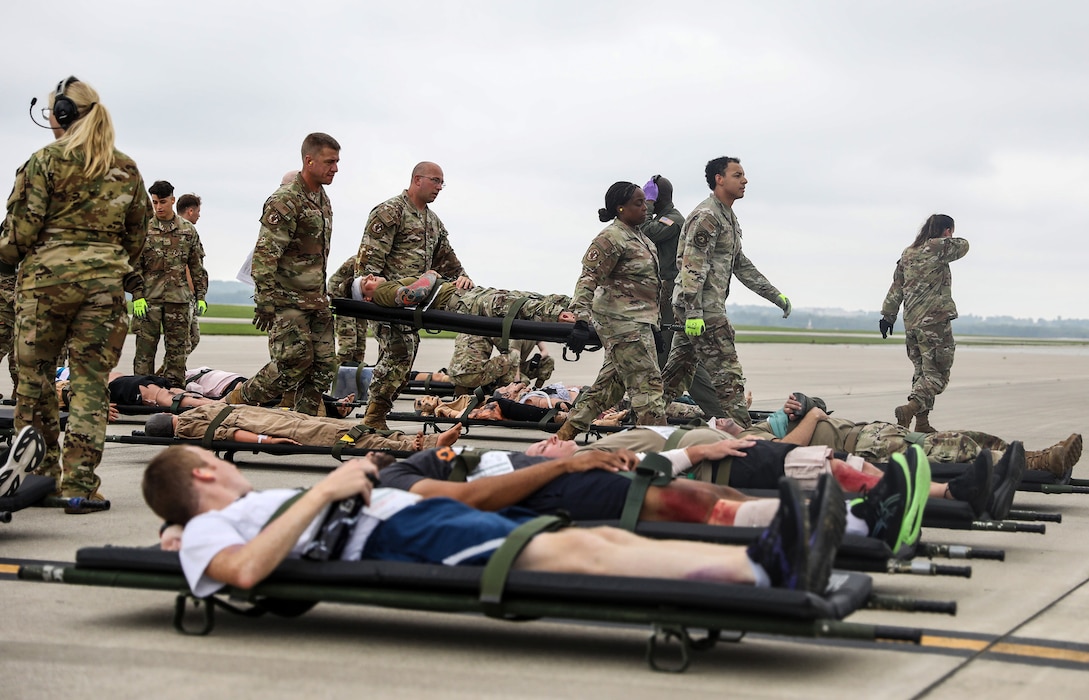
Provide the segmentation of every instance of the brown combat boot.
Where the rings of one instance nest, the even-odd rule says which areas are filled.
[[[1074,433],[1065,440],[1043,450],[1026,452],[1027,469],[1048,471],[1063,481],[1069,478],[1073,467],[1080,460],[1083,444],[1083,440],[1080,434]]]
[[[921,433],[933,433],[938,431],[929,424],[928,416],[929,418],[929,411],[920,411],[915,416],[915,431]]]
[[[910,399],[907,404],[896,407],[895,412],[896,421],[899,426],[906,429],[910,429],[912,419],[915,417],[922,407],[915,399]]]
[[[240,384],[232,389],[228,394],[224,396],[221,400],[229,404],[244,404],[246,403],[242,395],[242,385]]]
[[[392,403],[372,398],[368,403],[366,411],[362,420],[363,424],[376,430],[389,430],[386,420],[388,414],[392,407]]]
[[[576,439],[580,431],[569,420],[563,423],[556,433],[558,439],[563,441]]]

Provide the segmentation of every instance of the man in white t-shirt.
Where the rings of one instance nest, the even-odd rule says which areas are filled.
[[[155,457],[144,472],[143,493],[148,504],[163,520],[185,526],[179,555],[186,578],[196,596],[207,596],[226,584],[249,589],[269,575],[286,557],[298,557],[313,540],[331,505],[359,495],[367,504],[352,529],[340,559],[378,559],[452,565],[482,565],[526,517],[483,512],[447,498],[424,498],[394,489],[372,488],[378,469],[369,458],[349,460],[306,492],[286,490],[256,492],[234,465],[194,446],[171,446]],[[824,591],[831,562],[844,532],[843,492],[828,479],[811,525],[796,483],[785,478],[780,484],[781,508],[771,526],[749,547],[646,539],[616,528],[571,528],[535,535],[514,562],[515,570],[699,580]]]

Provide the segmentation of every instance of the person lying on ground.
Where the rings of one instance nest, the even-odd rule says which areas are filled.
[[[382,277],[370,275],[356,279],[353,285],[353,299],[367,301],[389,308],[415,307],[419,305],[431,310],[439,310],[495,318],[504,318],[515,301],[524,298],[528,299],[518,311],[517,318],[531,321],[574,322],[575,316],[567,310],[572,302],[569,296],[505,290],[476,286],[470,289],[460,289],[452,282],[439,282],[438,274],[432,270],[419,277],[410,277],[389,281]]]
[[[152,459],[143,475],[142,490],[146,503],[162,520],[184,526],[179,559],[193,595],[204,598],[226,585],[247,589],[263,581],[284,559],[301,557],[323,524],[332,505],[360,495],[368,506],[351,530],[344,550],[334,555],[341,560],[389,560],[451,565],[482,566],[512,531],[532,516],[509,511],[505,514],[482,512],[450,498],[426,498],[398,489],[372,487],[379,468],[368,458],[349,460],[305,492],[287,489],[256,492],[235,465],[195,446],[171,446]],[[811,519],[795,483],[785,479],[780,486],[781,502],[771,525],[748,547],[648,539],[614,528],[570,528],[535,535],[514,561],[514,570],[709,581],[824,592],[843,529],[842,493],[830,479]]]
[[[829,415],[823,401],[795,392],[788,396],[783,408],[767,420],[755,424],[741,435],[775,440],[802,445],[825,445],[834,449],[853,453],[873,462],[885,462],[891,454],[904,451],[909,444],[919,444],[932,462],[971,462],[984,450],[992,450],[995,461],[999,461],[1011,442],[980,431],[966,430],[939,431],[931,433],[913,433],[896,424],[882,421],[858,422]],[[1064,482],[1068,479],[1082,452],[1082,435],[1074,433],[1064,440],[1043,450],[1026,451],[1026,467],[1031,470],[1046,470]]]
[[[453,445],[461,433],[460,424],[436,435],[424,435],[422,432],[410,437],[396,430],[387,434],[376,433],[355,420],[311,416],[292,411],[243,405],[236,405],[216,427],[213,439],[250,443],[291,444],[330,448],[339,441],[350,442],[354,448],[414,451],[431,447]],[[156,414],[149,417],[145,424],[145,434],[151,437],[174,437],[197,440],[202,439],[211,424],[229,405],[220,401],[177,414]]]

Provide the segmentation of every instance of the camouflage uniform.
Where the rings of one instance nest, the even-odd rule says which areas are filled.
[[[91,496],[101,484],[94,471],[101,460],[108,413],[108,373],[116,366],[127,331],[126,289],[142,295],[143,285],[137,270],[151,211],[143,180],[133,160],[115,149],[113,165],[106,175],[88,181],[84,173],[82,149],[65,157],[63,140],[37,151],[16,174],[15,185],[7,203],[6,234],[0,245],[0,261],[20,267],[16,306],[19,377],[14,427],[33,425],[46,437],[47,453],[37,473],[57,479],[63,496]],[[59,446],[59,415],[54,383],[57,358],[64,344],[68,344],[72,392],[62,459]]]
[[[660,267],[660,279],[659,306],[662,349],[657,353],[659,368],[665,368],[675,332],[666,328],[675,323],[672,301],[677,273],[677,243],[686,220],[670,201],[665,211],[659,213],[655,208],[662,203],[655,201],[647,201],[647,218],[639,230],[656,245]],[[725,416],[707,370],[699,363],[688,391],[707,416]]]
[[[275,311],[275,320],[269,334],[269,350],[271,361],[240,387],[245,403],[267,403],[294,392],[294,410],[315,416],[321,404],[321,395],[331,384],[336,372],[333,321],[326,285],[327,267],[332,225],[332,207],[323,187],[309,192],[300,174],[292,182],[281,187],[265,201],[258,241],[253,255],[252,274],[256,287],[254,299],[257,309]]]
[[[911,432],[895,424],[884,422],[857,422],[830,417],[818,422],[809,444],[826,446],[838,451],[850,452],[872,462],[887,462],[892,454],[905,452],[911,443],[919,444],[930,461],[948,463],[967,463],[973,461],[982,449],[986,449],[1001,454],[1008,446],[1007,442],[998,437],[977,431],[942,431],[931,433]],[[765,439],[775,438],[770,426],[766,421],[757,423],[740,435]]]
[[[519,308],[516,318],[525,320],[544,321],[557,321],[561,312],[569,310],[572,304],[571,298],[565,295],[506,290],[477,286],[467,290],[460,290],[453,282],[442,282],[432,293],[424,307],[430,309],[493,318],[503,318],[508,314],[513,304],[522,298],[527,299]],[[398,290],[418,282],[418,275],[385,281],[376,286],[371,297],[374,304],[390,308],[405,307]]]
[[[554,359],[550,356],[542,356],[536,367],[530,367],[530,359],[538,349],[535,340],[510,340],[507,352],[492,356],[493,348],[500,349],[502,338],[490,338],[466,334],[458,334],[455,340],[453,355],[450,361],[448,371],[451,381],[457,389],[473,389],[494,384],[499,385],[520,381],[528,383],[536,379],[536,388],[543,386],[555,369]]]
[[[767,280],[742,252],[742,231],[732,210],[712,195],[697,207],[688,218],[679,241],[677,264],[679,269],[673,298],[674,316],[680,320],[703,318],[706,330],[699,336],[676,333],[663,375],[664,395],[671,402],[690,385],[698,361],[708,369],[722,407],[739,425],[748,426],[750,422],[744,393],[744,379],[734,343],[735,334],[724,309],[731,279],[735,275],[747,288],[782,308],[779,290]]]
[[[340,364],[352,363],[363,364],[365,356],[367,328],[367,321],[347,316],[336,316],[335,321],[335,331],[337,347],[337,356]],[[332,297],[351,298],[350,286],[354,279],[356,260],[354,256],[346,260],[330,278],[328,283],[329,293]]]
[[[409,199],[407,190],[376,207],[370,212],[356,260],[356,272],[362,276],[371,274],[390,279],[421,275],[429,270],[435,270],[441,278],[455,279],[466,274],[449,241],[447,232],[441,221],[428,207],[418,211]],[[414,330],[375,321],[371,326],[379,348],[379,357],[374,370],[369,400],[383,417],[392,408],[392,402],[405,383],[418,349],[420,335]]]
[[[659,262],[655,247],[641,232],[617,220],[608,225],[591,243],[582,260],[582,271],[572,298],[572,310],[578,320],[592,321],[602,342],[605,355],[604,363],[593,385],[579,396],[567,422],[571,429],[582,433],[601,411],[620,402],[626,388],[637,422],[641,424],[662,424],[666,423],[661,374],[657,362],[653,330],[658,322]]]
[[[200,328],[199,319],[200,315],[198,302],[200,300],[195,293],[198,285],[195,279],[191,285],[194,293],[191,301],[190,308],[191,322],[189,330],[189,342],[187,348],[187,360],[198,345],[200,340]],[[199,255],[203,261],[205,253],[198,234],[195,239],[196,245],[200,247]],[[209,280],[206,268],[203,273],[203,288],[207,291],[209,284]],[[194,272],[190,269],[190,278],[191,280]]]
[[[956,306],[951,296],[951,272],[948,264],[967,255],[969,244],[966,239],[953,237],[931,238],[918,247],[907,247],[895,267],[894,278],[882,307],[883,318],[891,324],[895,321],[902,302],[904,307],[905,344],[908,356],[914,367],[912,387],[907,400],[915,400],[921,407],[920,412],[933,410],[936,395],[942,393],[948,383],[955,350],[951,321],[958,316]]]
[[[156,372],[155,361],[160,335],[164,338],[164,357],[160,376],[166,377],[175,386],[183,387],[189,343],[189,330],[191,322],[191,305],[194,295],[201,300],[207,295],[208,277],[203,265],[204,252],[194,226],[182,217],[175,215],[168,222],[153,217],[147,228],[147,242],[140,260],[141,272],[144,280],[147,308],[146,316],[133,318],[132,324],[136,339],[133,371],[134,375],[151,375]],[[191,272],[195,292],[190,292],[186,272],[187,266]]]
[[[6,356],[14,393],[18,383],[18,367],[14,352],[16,329],[15,304],[17,273],[0,272],[0,359]],[[0,232],[0,241],[5,237]]]

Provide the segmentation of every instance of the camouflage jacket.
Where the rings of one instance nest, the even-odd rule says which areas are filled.
[[[175,215],[170,221],[164,221],[152,216],[148,223],[146,244],[141,256],[140,269],[143,277],[145,298],[151,301],[174,303],[189,303],[194,295],[199,300],[207,296],[208,276],[203,265],[204,251],[195,227],[182,217]],[[190,270],[195,291],[190,292],[185,269]]]
[[[652,242],[638,230],[616,220],[611,223],[593,239],[582,260],[582,271],[572,296],[571,310],[579,320],[591,321],[591,315],[658,325],[659,318],[658,298],[660,281],[657,251]]]
[[[676,286],[672,304],[684,310],[684,319],[724,317],[731,279],[734,275],[749,289],[775,304],[780,305],[779,292],[749,260],[741,250],[742,231],[732,210],[712,195],[694,209],[683,228],[678,246]]]
[[[665,211],[660,213],[656,211],[657,202],[648,201],[647,217],[645,222],[639,227],[640,231],[656,245],[659,262],[661,279],[673,282],[678,272],[677,263],[677,250],[679,237],[685,222],[684,218],[671,203]]]
[[[142,178],[133,159],[114,149],[114,166],[103,176],[89,181],[84,174],[84,155],[80,149],[65,157],[63,141],[57,141],[38,151],[17,171],[14,186],[8,201],[3,238],[0,242],[0,259],[12,266],[20,266],[19,289],[30,289],[95,279],[132,279],[132,289],[143,289],[135,272],[144,245],[151,208]]]
[[[252,276],[255,283],[255,302],[258,306],[314,310],[329,307],[326,283],[328,257],[331,243],[332,215],[331,203],[322,186],[315,193],[308,190],[300,174],[292,182],[279,188],[264,204],[260,231],[252,262]]]
[[[407,191],[377,206],[370,212],[356,260],[356,268],[360,276],[372,274],[390,279],[421,275],[432,268],[442,278],[453,280],[466,274],[449,241],[447,231],[439,218],[426,206],[421,212],[408,200]]]
[[[355,278],[355,265],[356,259],[353,255],[345,261],[333,274],[328,281],[328,291],[331,296],[347,298],[351,298],[351,291],[350,287]]]
[[[907,329],[948,322],[958,317],[956,306],[951,295],[951,274],[949,263],[964,257],[968,252],[969,244],[966,239],[953,237],[928,239],[922,246],[906,248],[897,263],[892,283],[883,304],[882,313],[887,321],[895,321],[902,302],[904,307],[904,324]]]

